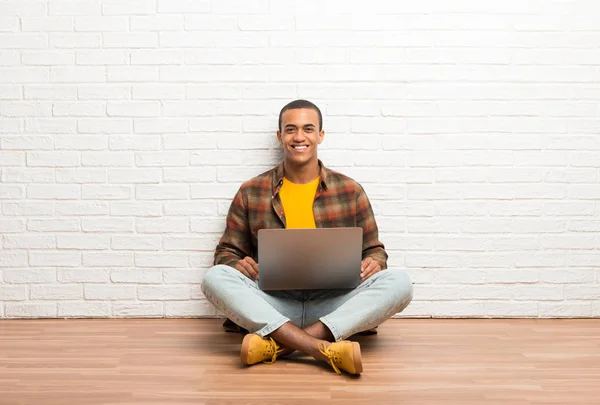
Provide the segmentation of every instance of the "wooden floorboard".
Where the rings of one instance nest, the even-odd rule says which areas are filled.
[[[222,332],[220,320],[180,319],[160,319],[72,320],[0,320],[0,405],[42,405],[273,404],[454,404],[525,404],[600,405],[600,320],[459,320],[405,319],[391,320],[380,326],[378,335],[357,337],[362,349],[364,372],[360,377],[338,376],[328,367],[301,355],[279,360],[273,365],[242,366],[239,359],[241,335]]]

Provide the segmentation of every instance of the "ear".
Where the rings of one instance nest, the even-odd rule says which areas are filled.
[[[321,130],[319,134],[318,144],[321,144],[323,142],[325,135],[325,131],[323,130]]]
[[[278,130],[276,133],[279,144],[283,145],[282,144],[282,136],[281,131]]]

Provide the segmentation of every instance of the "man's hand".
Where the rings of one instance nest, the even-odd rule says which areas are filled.
[[[252,280],[256,281],[258,278],[258,265],[252,257],[246,256],[245,258],[238,261],[234,267],[237,270]]]
[[[376,273],[382,270],[380,263],[376,261],[370,257],[368,257],[361,261],[361,272],[360,277],[361,281],[364,281]]]

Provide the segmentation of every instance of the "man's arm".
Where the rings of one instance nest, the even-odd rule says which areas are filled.
[[[226,228],[216,248],[214,258],[214,264],[224,264],[233,267],[241,260],[248,256],[252,256],[252,251],[250,229],[248,223],[247,211],[241,187],[236,194],[230,206],[226,221]]]
[[[378,229],[374,214],[369,200],[363,188],[359,185],[359,191],[357,197],[357,225],[363,229],[363,236],[362,259],[364,260],[370,258],[377,262],[381,267],[382,270],[387,268],[387,260],[388,256],[383,245],[378,238]]]

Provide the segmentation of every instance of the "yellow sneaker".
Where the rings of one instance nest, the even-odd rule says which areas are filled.
[[[275,362],[277,355],[283,351],[272,338],[263,338],[255,334],[247,334],[243,339],[241,351],[241,361],[246,365],[250,365],[262,362],[268,364]]]
[[[319,349],[329,360],[328,362],[333,368],[336,373],[341,374],[340,368],[341,369],[351,374],[360,374],[362,371],[362,366],[360,346],[358,342],[344,341],[332,343],[328,346],[323,342],[319,344]]]

